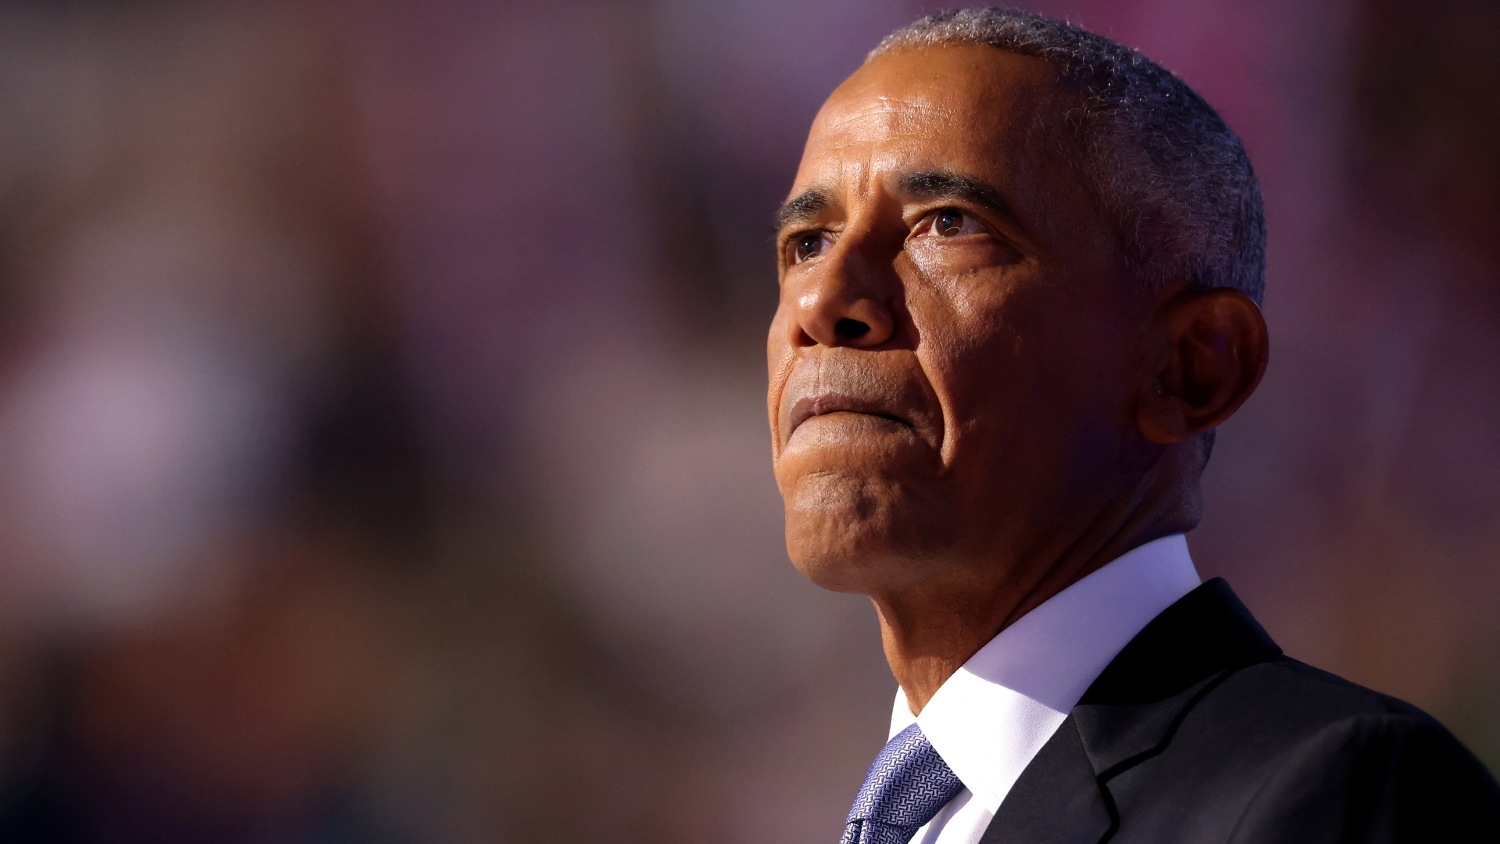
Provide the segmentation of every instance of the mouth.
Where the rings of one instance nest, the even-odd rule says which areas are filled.
[[[886,420],[908,428],[914,428],[910,421],[872,402],[860,400],[853,397],[834,394],[801,398],[794,403],[790,411],[788,436],[809,419],[819,416],[841,413],[850,413],[864,415]]]

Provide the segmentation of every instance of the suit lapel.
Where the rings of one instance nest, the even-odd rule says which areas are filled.
[[[1235,669],[1276,656],[1281,652],[1221,578],[1201,585],[1151,621],[1106,667],[1068,717],[1015,783],[983,837],[980,844],[1021,844],[1025,842],[1096,842],[1106,839],[1119,823],[1107,782],[1117,774],[1163,751],[1177,726],[1198,700]]]
[[[1070,716],[1041,749],[1014,785],[980,840],[980,844],[1053,844],[1057,842],[1094,842],[1102,840],[1114,826],[1114,818],[1083,744],[1074,719]]]

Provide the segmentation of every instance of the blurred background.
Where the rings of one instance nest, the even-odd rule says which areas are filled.
[[[769,216],[789,185],[806,128],[822,99],[884,33],[935,7],[896,0],[225,1],[0,1],[0,839],[9,842],[747,842],[831,840],[887,724],[893,689],[868,605],[806,585],[786,562],[763,411],[763,336],[776,296]],[[1208,478],[1208,520],[1190,539],[1202,573],[1227,576],[1289,653],[1429,708],[1495,769],[1500,755],[1500,179],[1500,7],[1490,1],[1080,0],[1035,5],[1143,49],[1201,90],[1243,136],[1263,181],[1271,227],[1268,309],[1274,360],[1260,393],[1222,433]]]

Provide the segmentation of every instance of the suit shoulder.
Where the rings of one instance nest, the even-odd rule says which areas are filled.
[[[1226,691],[1237,691],[1251,704],[1273,703],[1280,707],[1281,730],[1259,748],[1262,759],[1231,841],[1341,840],[1363,828],[1372,837],[1393,841],[1462,840],[1480,830],[1477,841],[1500,835],[1500,786],[1483,766],[1440,722],[1413,705],[1288,658],[1246,668],[1239,684],[1225,681]]]
[[[1414,705],[1288,657],[1279,657],[1233,670],[1218,683],[1185,716],[1199,728],[1218,734],[1226,748],[1235,747],[1249,756],[1262,758],[1269,763],[1292,748],[1343,743],[1351,748],[1361,743],[1416,742],[1425,745],[1450,746],[1456,754],[1469,755],[1458,740],[1434,717]]]
[[[1264,776],[1294,768],[1325,772],[1362,770],[1364,774],[1387,767],[1425,788],[1419,781],[1444,782],[1493,802],[1500,801],[1500,789],[1481,763],[1440,722],[1416,706],[1285,656],[1235,670],[1204,697],[1183,722],[1197,722],[1188,732],[1215,733],[1224,752],[1235,754]]]
[[[1242,702],[1245,706],[1270,707],[1280,718],[1291,719],[1291,723],[1311,725],[1351,719],[1379,718],[1395,725],[1408,724],[1441,727],[1432,716],[1410,703],[1376,691],[1290,657],[1280,656],[1249,665],[1230,673],[1212,694],[1218,697],[1229,696]]]
[[[1289,658],[1279,656],[1228,671],[1184,709],[1156,753],[1127,765],[1108,786],[1123,821],[1118,841],[1277,841],[1366,840],[1417,841],[1464,839],[1422,836],[1421,830],[1453,831],[1466,825],[1500,834],[1500,785],[1439,722],[1415,706]]]

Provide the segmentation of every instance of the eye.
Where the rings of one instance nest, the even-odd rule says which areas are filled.
[[[913,236],[935,236],[949,238],[958,236],[984,233],[986,229],[974,216],[958,209],[944,208],[932,213],[921,222]]]
[[[818,231],[800,233],[792,238],[792,246],[794,263],[801,263],[823,254],[828,244],[828,238],[826,232]]]

